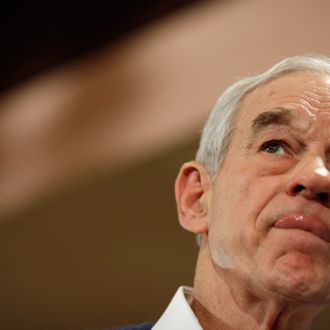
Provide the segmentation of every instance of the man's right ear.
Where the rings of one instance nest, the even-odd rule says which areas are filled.
[[[175,193],[178,211],[178,215],[181,226],[187,230],[196,233],[207,233],[208,229],[209,202],[212,190],[212,184],[210,176],[204,166],[197,162],[194,161],[183,164],[177,177],[175,185]]]

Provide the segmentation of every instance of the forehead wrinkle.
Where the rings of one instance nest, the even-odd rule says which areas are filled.
[[[302,95],[302,99],[304,102],[306,106],[306,110],[312,115],[313,113],[315,116],[315,110],[326,109],[330,109],[330,89],[328,85],[326,86],[319,86],[307,89],[303,91]]]
[[[310,116],[311,117],[315,117],[317,112],[321,109],[329,109],[330,102],[329,104],[330,99],[328,100],[325,98],[317,98],[310,94],[304,93],[301,98],[300,103],[301,108],[305,110]]]

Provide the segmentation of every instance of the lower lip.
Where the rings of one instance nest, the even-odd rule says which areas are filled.
[[[284,229],[299,229],[310,232],[321,238],[323,240],[330,243],[330,233],[325,224],[315,217],[304,215],[290,215],[282,218],[277,221],[274,225],[274,227]]]

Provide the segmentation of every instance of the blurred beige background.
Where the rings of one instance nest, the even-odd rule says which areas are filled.
[[[323,0],[269,0],[200,1],[146,25],[99,51],[43,73],[0,94],[0,146],[1,150],[0,199],[0,329],[78,329],[111,327],[115,325],[154,321],[160,316],[179,284],[192,285],[197,250],[194,237],[181,229],[177,223],[173,191],[175,177],[181,163],[193,158],[202,125],[217,98],[229,84],[241,77],[259,72],[285,57],[304,53],[321,53],[330,56],[329,23],[330,2]],[[316,329],[329,329],[330,319],[326,311]]]

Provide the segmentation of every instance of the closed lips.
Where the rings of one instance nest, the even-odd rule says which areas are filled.
[[[274,227],[278,228],[287,229],[299,229],[310,232],[321,238],[323,240],[330,243],[330,232],[326,225],[317,217],[308,215],[300,214],[294,214],[288,215],[283,217],[274,223]]]

